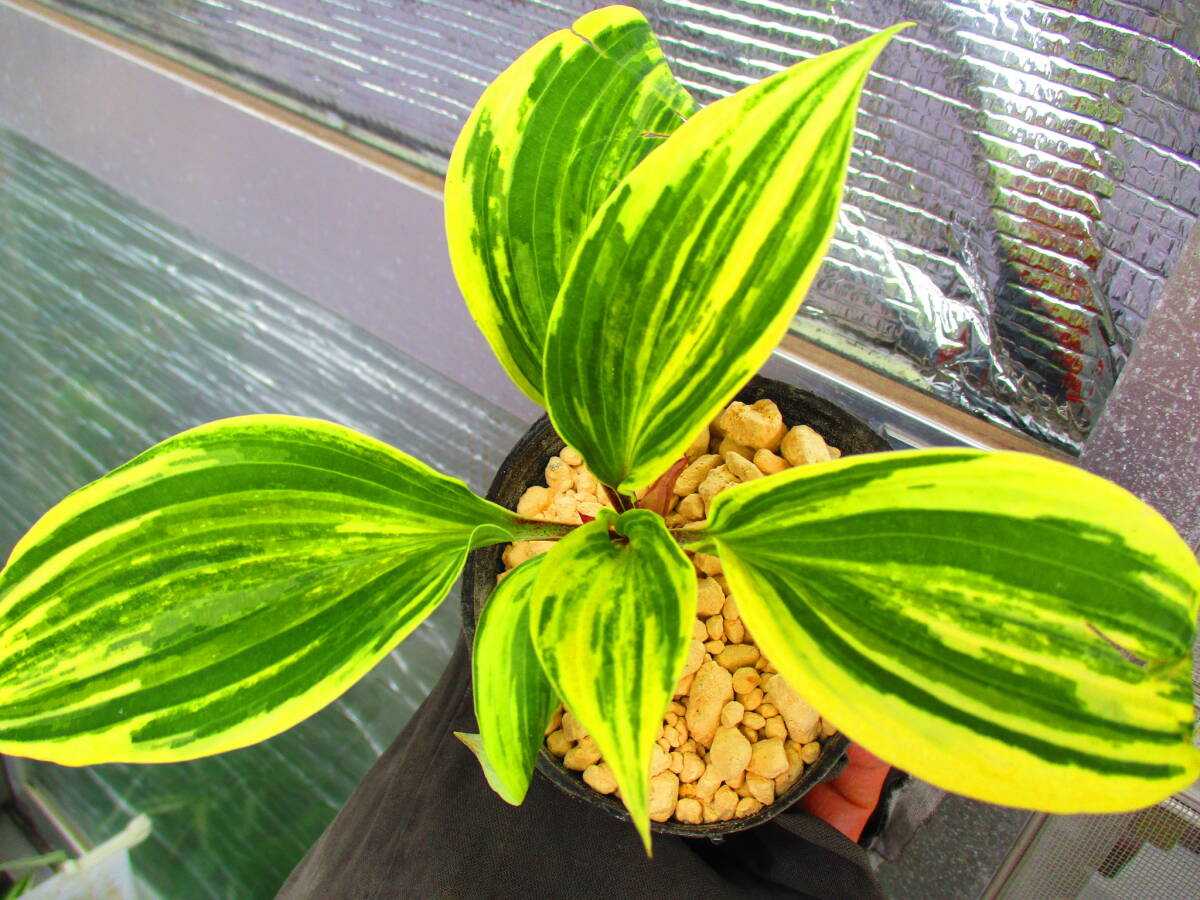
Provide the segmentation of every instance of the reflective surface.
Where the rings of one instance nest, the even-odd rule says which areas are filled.
[[[44,510],[70,491],[173,433],[214,418],[252,412],[292,413],[327,418],[367,432],[464,479],[480,492],[524,425],[449,381],[407,361],[376,339],[203,245],[12,133],[0,131],[0,557]],[[196,762],[162,766],[107,765],[73,770],[42,763],[19,763],[20,775],[51,798],[88,842],[98,842],[119,831],[136,811],[152,815],[156,832],[132,854],[139,872],[166,898],[269,897],[427,693],[443,668],[458,628],[457,591],[435,615],[343,698],[309,721],[262,745]]]
[[[844,214],[829,260],[796,326],[805,336],[987,418],[1077,451],[1089,432],[1200,210],[1200,8],[1193,0],[1095,1],[897,0],[891,3],[733,0],[634,2],[649,16],[680,79],[707,102],[793,62],[902,19],[917,22],[883,56],[867,86]],[[483,2],[314,2],[57,0],[59,4],[353,132],[383,141],[438,172],[470,107],[490,78],[537,38],[598,4],[578,0]]]

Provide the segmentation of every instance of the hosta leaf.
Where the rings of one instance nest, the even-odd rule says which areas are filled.
[[[1200,570],[1190,550],[1162,517],[1126,491],[1076,468],[1027,455],[940,450],[847,458],[824,466],[802,467],[730,489],[713,502],[707,541],[719,554],[744,619],[768,658],[822,713],[871,751],[941,787],[992,802],[1059,812],[1105,812],[1144,807],[1188,785],[1200,774],[1200,753],[1193,746],[1191,658]]]
[[[703,425],[718,413],[777,345],[820,264],[835,223],[850,149],[858,95],[871,63],[897,29],[891,29],[858,43],[804,62],[700,110],[631,172],[595,215],[568,270],[550,319],[545,358],[545,396],[557,432],[581,453],[598,479],[627,493],[648,485],[678,459]]]
[[[531,558],[506,575],[491,594],[480,616],[475,637],[472,662],[475,715],[480,730],[478,748],[467,743],[478,756],[491,785],[506,802],[518,806],[525,797],[546,726],[558,703],[536,655],[530,631],[530,609],[534,582],[545,560],[544,555]]]
[[[148,762],[181,760],[245,746],[287,729],[337,697],[414,628],[448,592],[470,547],[545,531],[470,493],[466,486],[373,439],[330,423],[282,416],[249,416],[210,423],[169,439],[58,503],[19,542],[0,578],[0,752],[74,765],[111,761]]]
[[[645,19],[636,10],[618,6],[598,10],[581,17],[572,28],[555,32],[526,52],[483,93],[457,142],[449,164],[445,190],[446,220],[452,264],[469,309],[509,375],[535,402],[542,404],[542,363],[546,324],[565,270],[588,220],[623,176],[696,108],[693,100],[673,78]]]
[[[648,773],[653,745],[686,655],[696,603],[695,579],[690,564],[657,515],[646,510],[630,510],[619,517],[603,508],[599,518],[578,528],[549,551],[533,592],[533,642],[556,694],[590,734],[613,773],[625,805],[649,852]]]

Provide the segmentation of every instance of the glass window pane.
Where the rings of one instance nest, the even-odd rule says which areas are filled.
[[[329,418],[387,441],[482,490],[524,425],[447,379],[411,362],[377,340],[124,199],[98,182],[14,134],[0,131],[0,489],[0,553],[5,557],[22,531],[59,498],[158,441],[203,421],[256,411]],[[153,837],[132,853],[138,872],[166,898],[269,897],[431,688],[448,657],[459,626],[456,591],[436,613],[342,699],[300,726],[262,745],[191,763],[157,766],[108,765],[76,769],[19,761],[17,775],[52,802],[90,844],[119,832],[135,812],[147,812],[156,822]]]

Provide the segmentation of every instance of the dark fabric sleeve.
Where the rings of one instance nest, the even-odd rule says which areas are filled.
[[[632,826],[570,797],[536,773],[524,805],[515,808],[503,802],[489,789],[472,754],[453,737],[452,730],[475,732],[468,655],[461,639],[442,679],[411,721],[356,789],[347,803],[288,879],[277,896],[283,900],[306,898],[520,898],[571,896],[578,898],[784,898],[882,898],[880,889],[861,848],[823,822],[795,809],[756,829],[731,835],[722,843],[660,835],[654,837],[654,859],[648,859]]]

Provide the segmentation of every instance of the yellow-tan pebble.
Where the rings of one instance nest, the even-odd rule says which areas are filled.
[[[709,427],[714,437],[723,437],[728,433],[728,429],[735,419],[741,415],[743,410],[748,409],[750,405],[738,400],[733,400],[712,420]]]
[[[726,703],[722,709],[720,719],[722,726],[731,728],[736,726],[741,723],[745,714],[744,707],[740,702],[734,700]]]
[[[670,759],[669,754],[656,745],[652,749],[651,760],[649,770],[649,775],[653,777],[668,769],[670,764]]]
[[[781,717],[776,716],[766,719],[763,728],[763,733],[766,738],[773,738],[781,740],[785,740],[788,734],[786,725]]]
[[[711,803],[713,797],[717,790],[721,785],[722,781],[715,771],[711,764],[707,764],[704,772],[696,782],[696,792],[695,796],[703,802],[707,803]]]
[[[678,776],[683,770],[683,754],[676,749],[669,754],[669,764],[668,768]]]
[[[734,597],[725,592],[723,587],[721,587],[725,596],[721,611],[721,615],[727,620],[731,621],[736,620],[740,620],[740,613]]]
[[[711,507],[712,500],[723,491],[736,484],[740,483],[735,475],[726,466],[722,465],[712,469],[698,488],[698,492],[703,501],[706,514]]]
[[[779,712],[773,704],[765,702],[756,710],[765,718],[771,718],[779,715]]]
[[[726,596],[720,585],[715,578],[704,576],[699,579],[697,589],[697,616],[706,619],[711,616],[720,614],[726,602]]]
[[[742,721],[746,726],[757,730],[763,728],[765,724],[765,719],[758,713],[753,711],[744,712]]]
[[[776,739],[767,739],[756,742],[752,747],[752,755],[747,767],[749,771],[764,778],[774,778],[788,771],[788,761],[783,742]]]
[[[769,680],[763,679],[767,694],[767,701],[778,709],[787,726],[791,739],[803,744],[813,740],[820,732],[820,717],[816,710],[787,682],[780,675],[774,675]]]
[[[748,482],[763,477],[763,473],[749,460],[737,453],[730,452],[725,454],[723,458],[727,469],[740,482]]]
[[[681,497],[685,497],[696,492],[713,468],[720,464],[722,458],[716,454],[705,454],[698,457],[683,470],[677,478],[672,492]]]
[[[680,780],[685,783],[692,783],[698,780],[705,771],[705,763],[697,754],[690,752],[685,752],[683,755],[683,765],[680,775]]]
[[[788,468],[789,466],[786,460],[767,449],[758,449],[754,454],[752,461],[755,466],[765,475],[770,475],[775,474]]]
[[[702,807],[701,802],[692,797],[678,799],[675,811],[675,818],[679,821],[686,824],[700,824],[702,820]]]
[[[692,640],[689,645],[688,657],[680,677],[683,678],[697,671],[704,660],[705,649],[703,644],[698,640]],[[704,631],[704,637],[707,638],[707,631]]]
[[[753,448],[740,443],[727,436],[719,441],[714,451],[724,460],[727,453],[733,453],[748,461],[752,458],[754,452]]]
[[[703,621],[698,619],[693,622],[692,640],[702,642],[708,640],[708,634],[707,629]]]
[[[587,732],[574,716],[569,712],[564,712],[562,719],[563,729],[568,739],[573,742],[578,741],[587,736]]]
[[[719,654],[715,654],[718,664],[732,672],[744,667],[751,666],[758,660],[760,653],[756,646],[748,644],[727,645]]]
[[[574,488],[575,484],[575,474],[571,467],[560,457],[554,456],[548,461],[545,471],[546,483],[554,493],[561,493]]]
[[[742,643],[746,637],[746,631],[740,619],[726,620],[725,635],[727,642],[735,644]]]
[[[710,746],[716,731],[723,706],[733,697],[732,678],[728,671],[711,661],[703,664],[697,672],[692,685],[686,717],[687,730],[698,743],[706,748]]]
[[[553,493],[549,488],[541,486],[534,486],[527,489],[518,501],[517,510],[518,515],[529,518],[535,517],[548,507],[553,499]]]
[[[721,640],[724,638],[725,626],[723,617],[718,614],[710,617],[705,622],[707,634],[710,640]]]
[[[665,771],[651,778],[650,783],[649,810],[651,821],[664,822],[670,818],[675,809],[678,797],[679,781],[676,775],[669,771]]]
[[[739,799],[735,811],[734,818],[743,818],[751,816],[761,811],[764,805],[754,797]]]
[[[705,454],[711,438],[709,429],[706,426],[695,438],[686,450],[684,455],[690,460],[694,460]]]
[[[719,558],[713,555],[700,553],[696,553],[693,559],[693,564],[702,574],[715,577],[723,574],[723,569]],[[728,592],[719,580],[718,584],[722,589],[722,598]],[[724,599],[722,599],[722,607],[724,604]]]
[[[704,644],[706,652],[715,657],[724,652],[726,648],[726,646],[723,641],[717,640],[710,640]]]
[[[800,776],[803,771],[804,765],[801,754],[801,747],[794,742],[789,740],[785,742],[785,753],[788,764],[787,771],[774,779],[776,794],[778,795],[787,790]]]
[[[812,741],[801,746],[801,759],[806,764],[812,764],[816,762],[820,755],[821,749],[821,744],[817,741]]]
[[[541,516],[542,520],[561,524],[578,525],[582,523],[575,498],[571,493],[556,494],[554,499]]]
[[[773,804],[776,794],[774,780],[760,776],[752,772],[747,772],[745,785],[750,795],[765,805]]]
[[[509,545],[502,556],[506,566],[513,568],[530,558],[549,552],[556,543],[552,541],[524,541]]]
[[[734,727],[718,727],[708,757],[709,765],[720,781],[732,782],[744,772],[751,757],[752,748],[750,742]]]
[[[760,738],[757,730],[747,725],[743,724],[739,725],[739,729],[751,744],[755,742]]]
[[[678,514],[683,520],[691,522],[697,521],[704,518],[704,507],[703,500],[699,494],[692,493],[681,500],[677,509]]]
[[[757,710],[763,702],[764,694],[761,689],[755,688],[738,698],[739,700],[747,710]]]
[[[573,745],[572,740],[568,739],[562,729],[558,729],[547,736],[546,743],[549,750],[558,757],[564,757]]]
[[[733,672],[732,682],[735,694],[746,694],[753,690],[758,686],[760,679],[759,673],[751,666],[748,666],[739,668]]]
[[[585,737],[575,746],[568,750],[564,757],[564,766],[570,770],[582,772],[592,765],[600,761],[601,755],[593,740],[589,737]]]
[[[715,793],[712,805],[717,814],[719,821],[727,821],[733,818],[739,799],[733,789],[727,786],[722,786]]]
[[[836,726],[827,720],[822,719],[820,732],[822,737],[827,738],[837,733]]]
[[[831,457],[824,439],[807,425],[798,425],[789,430],[781,442],[781,453],[792,466],[798,466],[829,461]]]
[[[610,794],[616,792],[617,784],[609,766],[601,762],[590,766],[584,770],[582,775],[584,782],[601,794]]]
[[[564,710],[564,708],[560,705],[553,714],[544,732],[545,736],[553,732],[560,729]]]
[[[673,693],[674,697],[681,697],[688,694],[694,678],[694,673],[683,677],[678,681]]]
[[[718,419],[720,429],[728,438],[753,448],[778,449],[786,431],[782,416],[776,404],[768,399],[763,399],[749,405],[735,401],[730,404]]]
[[[611,506],[606,494],[593,474],[584,466],[580,466],[575,472],[574,478],[576,490],[581,493],[592,495],[604,505]]]
[[[563,448],[559,455],[560,458],[570,466],[575,467],[582,465],[584,459],[577,450],[568,446]]]

